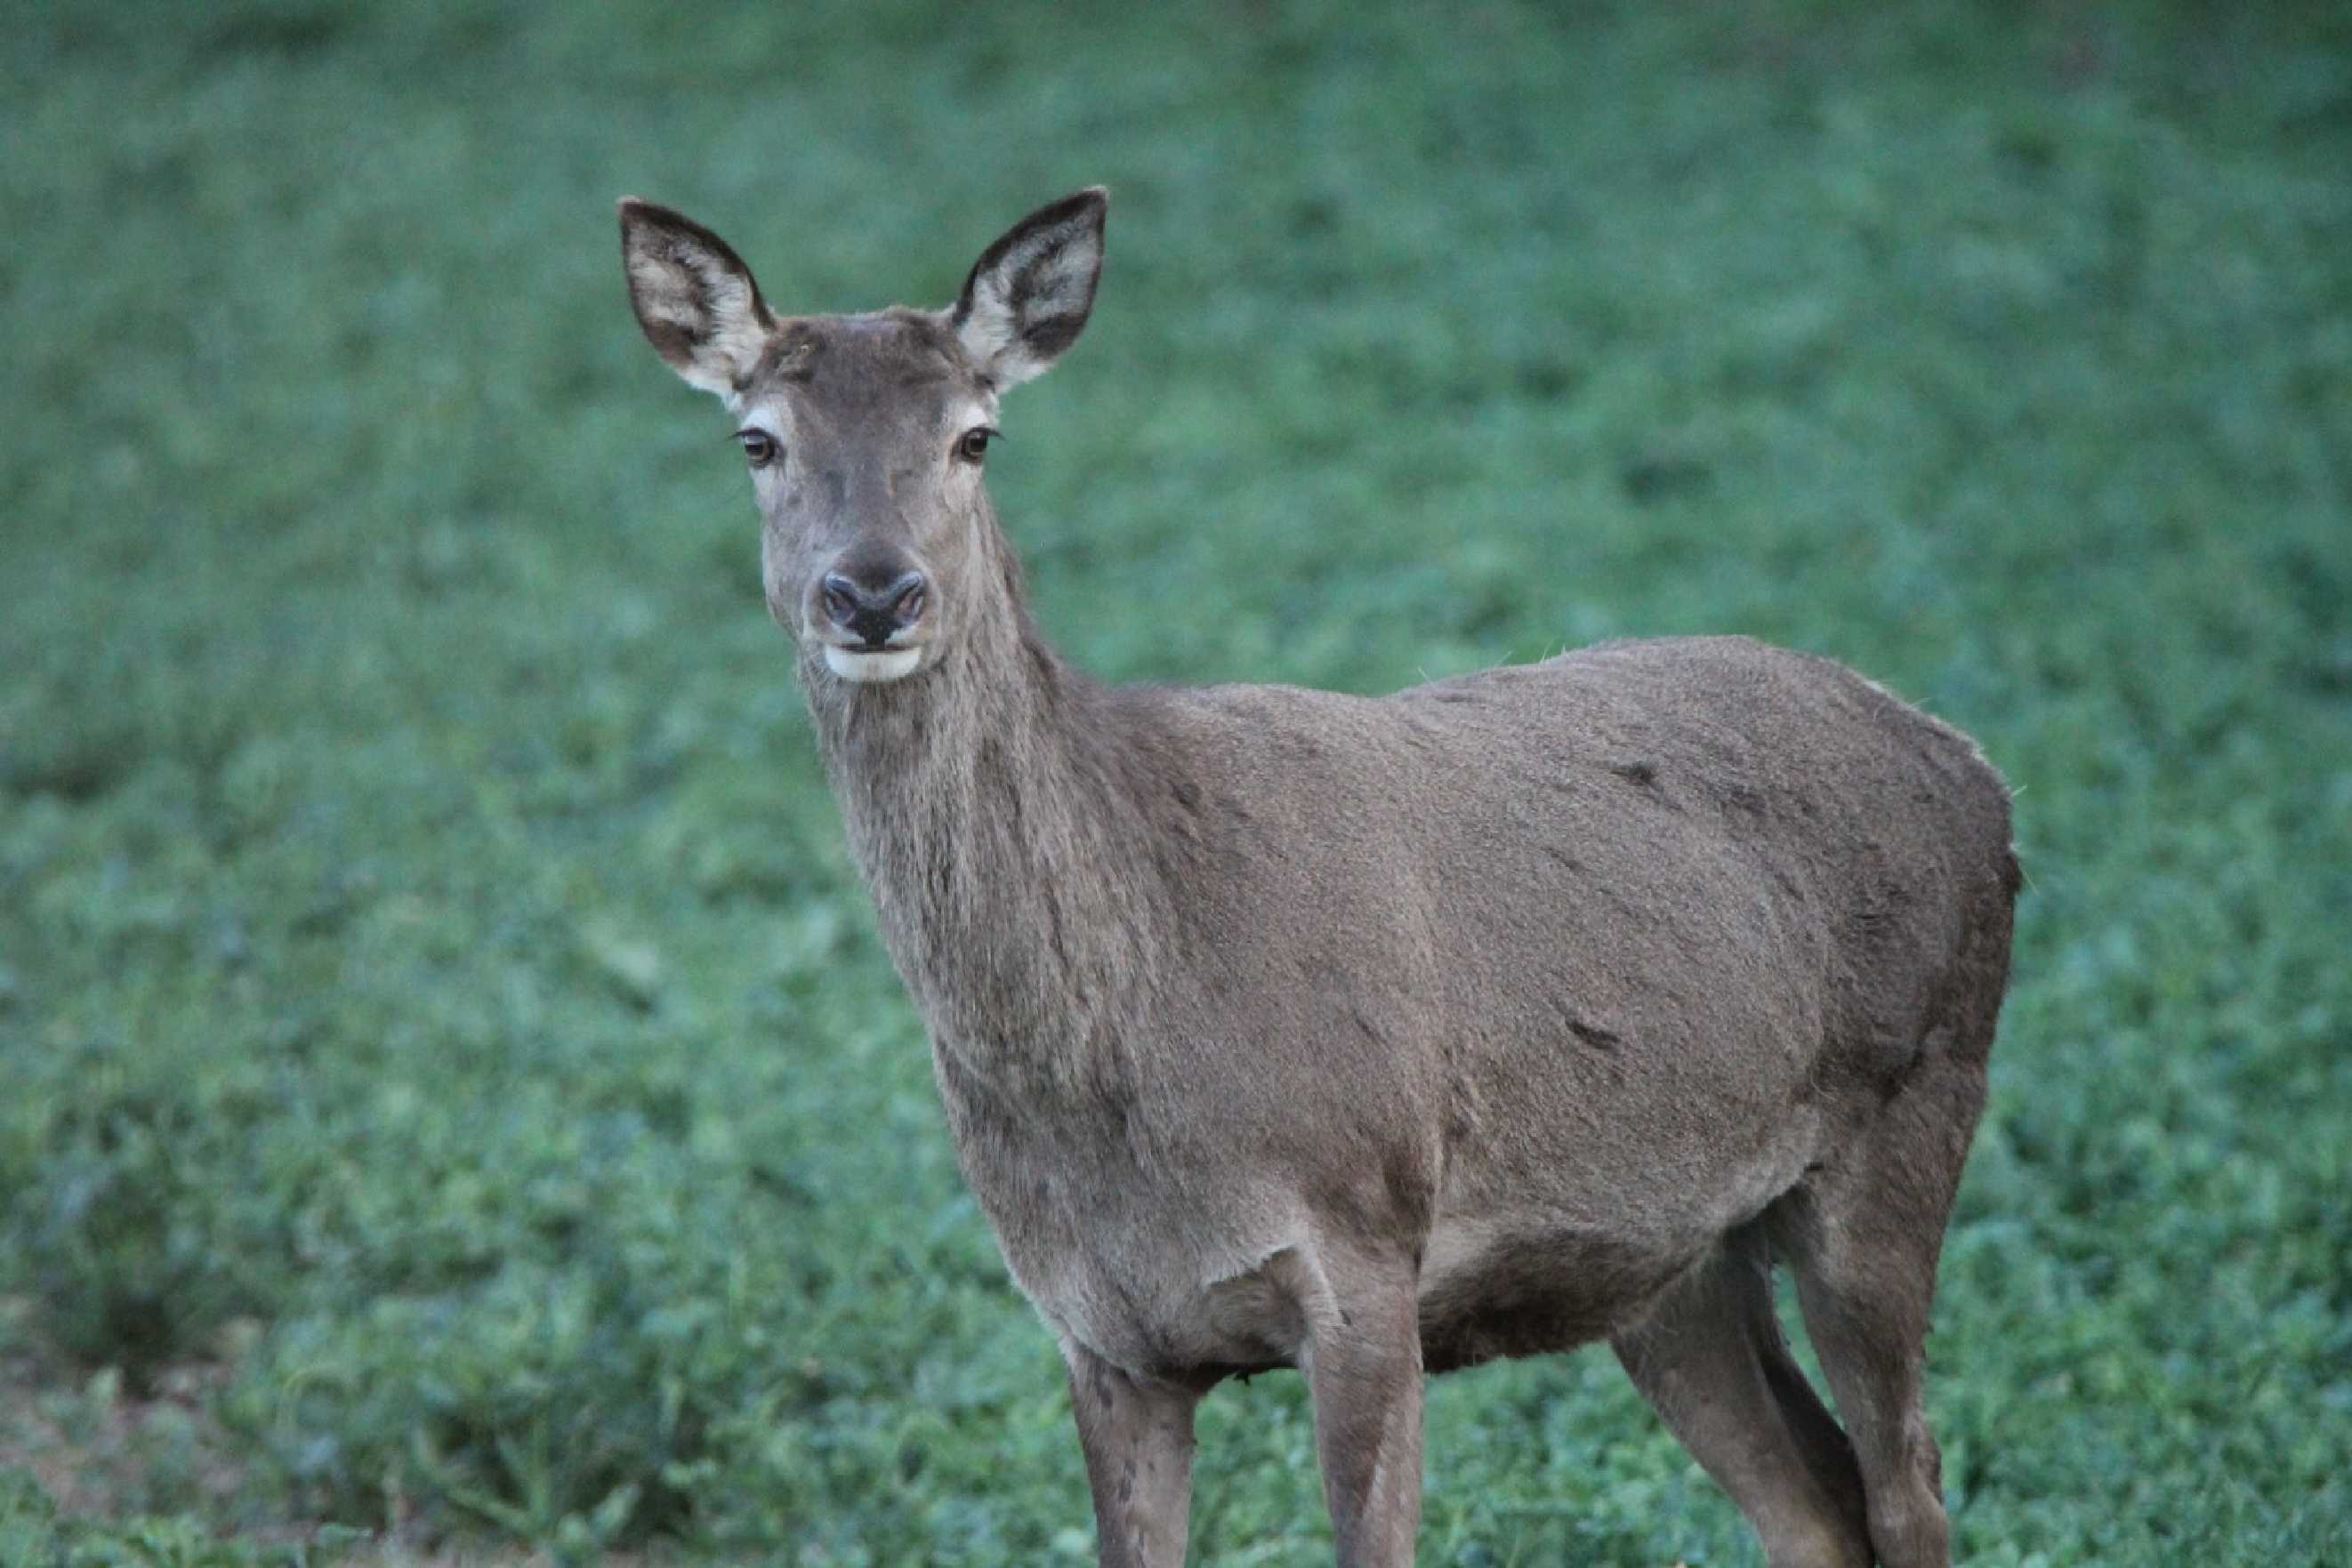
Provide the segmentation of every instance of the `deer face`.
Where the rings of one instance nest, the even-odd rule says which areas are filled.
[[[860,684],[901,681],[937,663],[959,633],[959,616],[982,601],[974,574],[990,569],[983,539],[990,515],[982,479],[1001,392],[1041,373],[1076,340],[1089,313],[1101,263],[1105,194],[1090,189],[1040,210],[996,241],[973,267],[955,305],[936,313],[898,308],[863,315],[777,319],[768,309],[748,268],[717,235],[670,211],[631,200],[621,204],[624,253],[635,309],[649,341],[687,382],[719,396],[734,418],[761,515],[763,578],[771,614],[832,677]]]
[[[886,682],[915,674],[972,596],[964,591],[985,507],[982,487],[986,445],[994,430],[996,396],[940,319],[914,311],[784,321],[771,334],[751,385],[730,402],[762,517],[763,576],[770,612],[795,640],[816,650],[831,674],[855,682]]]

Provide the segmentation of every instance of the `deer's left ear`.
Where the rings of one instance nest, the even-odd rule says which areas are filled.
[[[1076,340],[1090,315],[1103,259],[1108,192],[1093,186],[1033,213],[991,246],[972,268],[950,319],[971,361],[1001,389],[1041,374]]]
[[[619,204],[623,249],[632,304],[645,336],[688,383],[726,398],[738,394],[751,374],[776,325],[748,267],[718,235],[667,208],[629,198]]]

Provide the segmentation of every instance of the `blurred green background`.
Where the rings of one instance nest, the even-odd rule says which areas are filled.
[[[1844,658],[1974,733],[2017,785],[2027,892],[1992,1102],[1948,1247],[1931,1395],[1962,1558],[1975,1565],[2352,1563],[2352,8],[2217,4],[861,5],[139,4],[7,5],[0,66],[5,423],[0,430],[0,1563],[214,1564],[628,1560],[882,1565],[1086,1562],[1092,1534],[1058,1367],[955,1176],[919,1029],[878,948],[756,579],[755,526],[725,420],[645,348],[625,308],[611,203],[640,193],[719,227],[789,311],[945,302],[981,246],[1035,204],[1094,181],[1114,187],[1110,265],[1086,342],[1011,406],[992,482],[1050,631],[1080,664],[1118,679],[1278,679],[1370,691],[1614,635],[1738,630]],[[1423,1562],[1450,1565],[1755,1563],[1743,1525],[1594,1352],[1435,1384]],[[1195,1561],[1306,1566],[1330,1561],[1299,1388],[1284,1376],[1221,1390],[1203,1414]]]

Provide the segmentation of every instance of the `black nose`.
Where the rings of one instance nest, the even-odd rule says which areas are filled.
[[[919,620],[926,605],[928,582],[922,571],[908,570],[878,587],[866,585],[840,571],[828,572],[819,585],[825,612],[835,625],[852,633],[870,648],[880,648],[892,635]]]

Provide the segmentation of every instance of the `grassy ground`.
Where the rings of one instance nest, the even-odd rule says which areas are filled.
[[[838,1565],[1080,1562],[1091,1536],[1056,1365],[955,1178],[918,1029],[879,951],[755,584],[753,522],[723,423],[644,349],[624,305],[610,202],[634,190],[720,225],[787,309],[945,300],[977,248],[1035,202],[1097,179],[1115,187],[1111,268],[1087,341],[1013,407],[993,482],[1052,631],[1084,664],[1125,679],[1276,678],[1368,691],[1610,635],[1736,629],[1844,657],[1977,733],[2016,782],[2030,876],[1992,1106],[1948,1245],[1932,1394],[1961,1552],[1978,1565],[2352,1562],[2352,26],[2340,7],[1983,4],[1360,6],[501,7],[445,4],[12,6],[0,59],[6,409],[0,472],[0,1563],[223,1564],[592,1558]],[[1453,1565],[1752,1563],[1740,1525],[1601,1354],[1466,1374],[1434,1386],[1424,1561]],[[1203,1416],[1196,1560],[1311,1565],[1329,1551],[1295,1379],[1222,1390]]]

